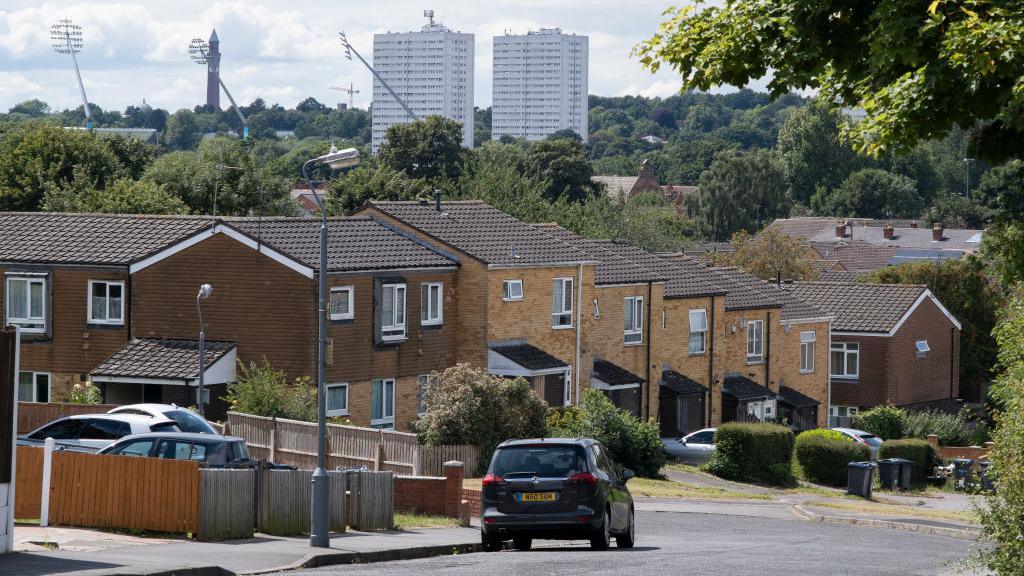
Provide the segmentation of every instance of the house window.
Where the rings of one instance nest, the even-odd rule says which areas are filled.
[[[439,325],[443,323],[443,283],[437,282],[421,284],[421,325]]]
[[[831,376],[838,378],[857,378],[859,375],[859,343],[855,342],[832,342],[831,347]]]
[[[643,297],[627,297],[624,301],[624,340],[625,344],[638,344],[642,343],[643,337]]]
[[[573,278],[554,278],[553,283],[552,326],[555,328],[571,328],[573,325],[572,317],[573,311]]]
[[[379,379],[372,382],[371,399],[371,426],[375,428],[394,428],[394,409],[395,379]]]
[[[523,283],[521,279],[515,279],[513,280],[507,280],[503,281],[503,300],[508,301],[514,301],[523,300],[524,297],[523,292]]]
[[[689,354],[704,354],[706,351],[706,346],[707,320],[706,309],[695,309],[689,311],[689,339],[688,348]]]
[[[406,284],[383,284],[382,289],[382,305],[381,339],[385,341],[404,339],[406,335]]]
[[[18,400],[25,402],[38,402],[45,403],[50,401],[50,377],[49,373],[23,371],[18,373]]]
[[[422,417],[426,412],[426,397],[428,388],[437,383],[437,377],[431,374],[426,374],[418,376],[417,410],[417,414]]]
[[[840,406],[834,405],[829,407],[829,427],[848,427],[852,426],[852,419],[859,411],[858,407],[852,406]]]
[[[327,406],[326,413],[327,417],[346,416],[349,414],[348,392],[349,387],[348,383],[334,383],[326,385],[326,395],[325,397]]]
[[[90,324],[124,325],[124,282],[118,281],[89,281],[89,296],[87,304],[87,312]]]
[[[332,321],[337,320],[349,320],[354,318],[354,290],[352,286],[337,286],[330,289],[329,316]]]
[[[13,276],[7,278],[6,287],[6,295],[7,324],[20,326],[23,332],[30,333],[45,333],[46,293],[46,283],[45,278],[37,276]]]
[[[800,334],[800,371],[803,373],[809,373],[814,371],[815,367],[816,332],[812,331],[802,331]]]
[[[915,342],[916,358],[923,358],[927,357],[930,351],[930,347],[927,340],[919,340]]]
[[[763,320],[751,320],[747,322],[747,363],[759,363],[763,361]]]

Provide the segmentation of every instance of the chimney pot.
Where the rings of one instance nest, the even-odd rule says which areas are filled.
[[[941,241],[943,237],[943,225],[940,223],[934,223],[932,229],[932,235],[933,241]]]
[[[910,227],[914,229],[918,228],[918,223],[915,219],[915,221],[911,221],[910,226]]]
[[[894,235],[894,228],[892,224],[893,223],[889,223],[884,227],[883,232],[884,238],[887,240],[891,240]]]
[[[847,228],[846,222],[840,221],[836,223],[835,231],[835,235],[837,239],[843,239],[846,235],[846,226]]]
[[[434,191],[435,205],[435,209],[438,213],[442,211],[442,207],[441,203],[442,193],[439,189]]]

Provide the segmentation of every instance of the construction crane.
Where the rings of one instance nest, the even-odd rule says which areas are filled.
[[[354,106],[353,102],[354,102],[353,95],[361,92],[359,90],[355,90],[351,81],[349,87],[338,86],[334,86],[330,87],[332,90],[336,90],[345,93],[349,94],[349,109],[352,109]]]

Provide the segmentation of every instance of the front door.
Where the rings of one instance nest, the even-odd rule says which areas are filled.
[[[566,404],[565,399],[565,392],[566,380],[564,372],[559,374],[549,374],[544,376],[544,400],[551,406],[562,406]]]

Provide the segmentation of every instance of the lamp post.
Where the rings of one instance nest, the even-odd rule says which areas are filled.
[[[209,284],[202,284],[196,296],[196,301],[200,327],[199,338],[199,370],[197,394],[197,403],[199,415],[203,417],[205,413],[204,406],[204,383],[205,361],[205,336],[204,325],[202,316],[201,301],[212,295],[213,287]]]
[[[325,386],[326,360],[327,276],[327,257],[328,231],[326,210],[313,182],[309,176],[308,169],[311,164],[325,165],[332,169],[341,169],[358,165],[361,159],[359,151],[353,147],[339,151],[333,146],[327,154],[306,161],[302,167],[303,176],[313,195],[321,214],[319,258],[317,384],[317,465],[312,478],[310,546],[315,547],[329,547],[329,519],[330,501],[329,478],[326,469],[326,409]]]

